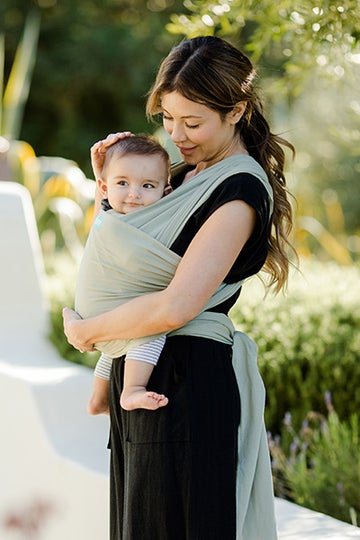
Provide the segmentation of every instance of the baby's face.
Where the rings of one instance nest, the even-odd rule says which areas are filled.
[[[114,157],[110,162],[107,168],[107,176],[104,193],[104,197],[108,199],[112,208],[120,213],[126,214],[153,203],[162,198],[168,180],[166,167],[162,158],[157,155],[142,155],[129,154],[118,157]]]

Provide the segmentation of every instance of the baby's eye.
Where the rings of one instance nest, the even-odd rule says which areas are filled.
[[[142,185],[144,186],[143,187],[147,189],[154,189],[155,187],[156,186],[150,183],[146,183]]]
[[[118,185],[122,186],[126,186],[129,184],[124,180],[120,180],[118,183]]]

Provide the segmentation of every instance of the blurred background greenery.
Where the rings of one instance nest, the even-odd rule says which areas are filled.
[[[289,167],[289,186],[297,200],[296,240],[300,253],[333,259],[346,264],[359,259],[359,196],[360,104],[358,91],[360,74],[360,9],[357,0],[329,1],[323,6],[311,0],[270,2],[244,1],[168,0],[108,0],[100,4],[86,0],[2,0],[0,7],[0,65],[1,115],[0,176],[20,180],[26,158],[37,156],[60,156],[74,162],[87,177],[91,176],[89,149],[94,142],[109,132],[127,129],[137,132],[154,130],[156,126],[147,124],[144,114],[145,99],[158,65],[172,45],[184,37],[202,33],[222,35],[247,52],[257,67],[261,89],[273,130],[288,137],[297,147],[297,158]],[[44,181],[44,175],[37,179],[35,169],[46,165],[45,179],[52,174],[51,167],[64,170],[65,163],[30,161],[25,166],[32,175],[27,181],[34,193]],[[6,140],[11,142],[10,161],[5,159]]]
[[[93,365],[97,355],[80,355],[68,345],[62,333],[61,306],[72,304],[76,271],[92,218],[94,183],[91,179],[89,148],[98,139],[113,131],[154,132],[158,127],[147,123],[144,113],[146,95],[162,58],[182,37],[213,33],[224,37],[248,53],[258,70],[260,91],[274,132],[284,135],[296,146],[297,156],[288,165],[288,187],[294,195],[295,225],[292,238],[300,256],[302,273],[292,273],[288,295],[263,299],[263,290],[255,280],[241,298],[232,315],[237,325],[255,339],[259,346],[259,365],[268,390],[267,425],[274,435],[270,437],[277,493],[356,524],[360,503],[358,489],[353,489],[360,476],[360,461],[346,445],[332,444],[337,453],[334,468],[328,467],[325,480],[317,482],[305,475],[316,471],[315,451],[329,464],[325,425],[332,436],[348,436],[351,448],[359,443],[358,421],[359,340],[360,166],[360,6],[358,0],[301,1],[241,0],[108,0],[100,3],[92,0],[2,0],[0,7],[0,180],[22,182],[32,194],[47,271],[52,323],[52,340],[66,359]],[[311,409],[322,415],[308,437],[306,422]],[[346,463],[351,475],[339,476],[339,463]],[[289,422],[282,419],[291,412],[292,437],[289,438]],[[328,397],[332,396],[330,413]]]

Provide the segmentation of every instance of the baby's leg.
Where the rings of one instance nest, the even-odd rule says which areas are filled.
[[[127,358],[125,363],[124,376],[124,385],[120,400],[121,407],[127,410],[131,410],[141,408],[151,410],[155,410],[168,404],[168,399],[163,395],[155,392],[147,391],[146,387],[154,367],[152,364]]]
[[[109,381],[94,375],[94,381],[92,394],[87,407],[88,413],[92,415],[105,414],[109,414]]]

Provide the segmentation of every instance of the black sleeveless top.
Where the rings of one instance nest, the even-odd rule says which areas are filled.
[[[224,280],[225,283],[234,283],[257,273],[262,267],[266,259],[268,251],[268,239],[270,227],[269,219],[270,205],[268,194],[261,181],[250,173],[238,173],[223,181],[213,192],[209,198],[188,220],[170,249],[182,257],[190,243],[205,221],[222,205],[233,200],[242,200],[251,206],[256,211],[257,219],[254,231],[244,247]],[[240,290],[234,296],[213,310],[218,312],[227,313],[239,296]],[[183,174],[172,177],[171,183],[174,190],[182,182]]]

